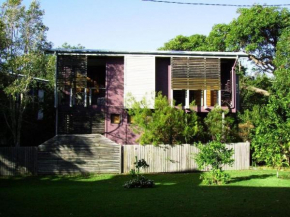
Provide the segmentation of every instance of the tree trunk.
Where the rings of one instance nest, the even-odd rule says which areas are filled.
[[[22,120],[22,114],[23,112],[21,111],[21,107],[20,109],[17,121],[17,126],[16,131],[17,129],[16,136],[17,134],[16,138],[16,142],[15,146],[18,147],[20,147],[21,136]]]

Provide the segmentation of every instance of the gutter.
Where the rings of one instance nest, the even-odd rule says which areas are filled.
[[[169,57],[174,56],[186,56],[207,57],[215,57],[215,58],[219,57],[234,58],[238,56],[243,57],[247,57],[249,56],[245,53],[241,52],[211,52],[189,51],[123,51],[92,49],[62,49],[56,48],[58,49],[49,49],[45,50],[46,53],[51,54],[55,53],[55,52],[59,53],[63,55],[67,54],[74,55],[94,55],[111,56],[138,55],[149,55]]]

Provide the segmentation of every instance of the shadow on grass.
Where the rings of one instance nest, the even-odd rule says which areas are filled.
[[[252,175],[248,176],[236,177],[231,178],[231,179],[229,183],[229,184],[231,183],[235,183],[239,182],[244,181],[255,179],[266,179],[270,177],[274,177],[276,175],[272,174],[265,174],[261,175]]]

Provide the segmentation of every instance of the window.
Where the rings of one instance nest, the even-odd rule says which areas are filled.
[[[134,116],[132,116],[128,114],[127,119],[127,123],[132,124],[136,123],[134,121]]]
[[[201,90],[190,90],[189,93],[189,103],[193,103],[191,102],[195,101],[195,105],[198,106],[203,106],[203,91]]]
[[[186,92],[185,90],[173,90],[173,98],[175,101],[175,105],[179,105],[182,104],[182,106],[185,106],[185,102]]]
[[[208,90],[207,93],[207,98],[206,96],[207,102],[207,106],[216,106],[214,105],[218,104],[218,91],[216,90]]]
[[[111,114],[111,123],[114,124],[120,124],[121,120],[121,115],[119,114]]]

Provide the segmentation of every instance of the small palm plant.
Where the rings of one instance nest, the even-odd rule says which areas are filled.
[[[154,181],[152,180],[147,179],[147,178],[140,174],[140,169],[144,169],[150,167],[144,159],[138,160],[137,156],[135,156],[136,161],[134,162],[135,168],[133,169],[131,169],[130,173],[133,179],[130,180],[124,183],[126,184],[122,185],[126,188],[152,188],[154,185]]]

